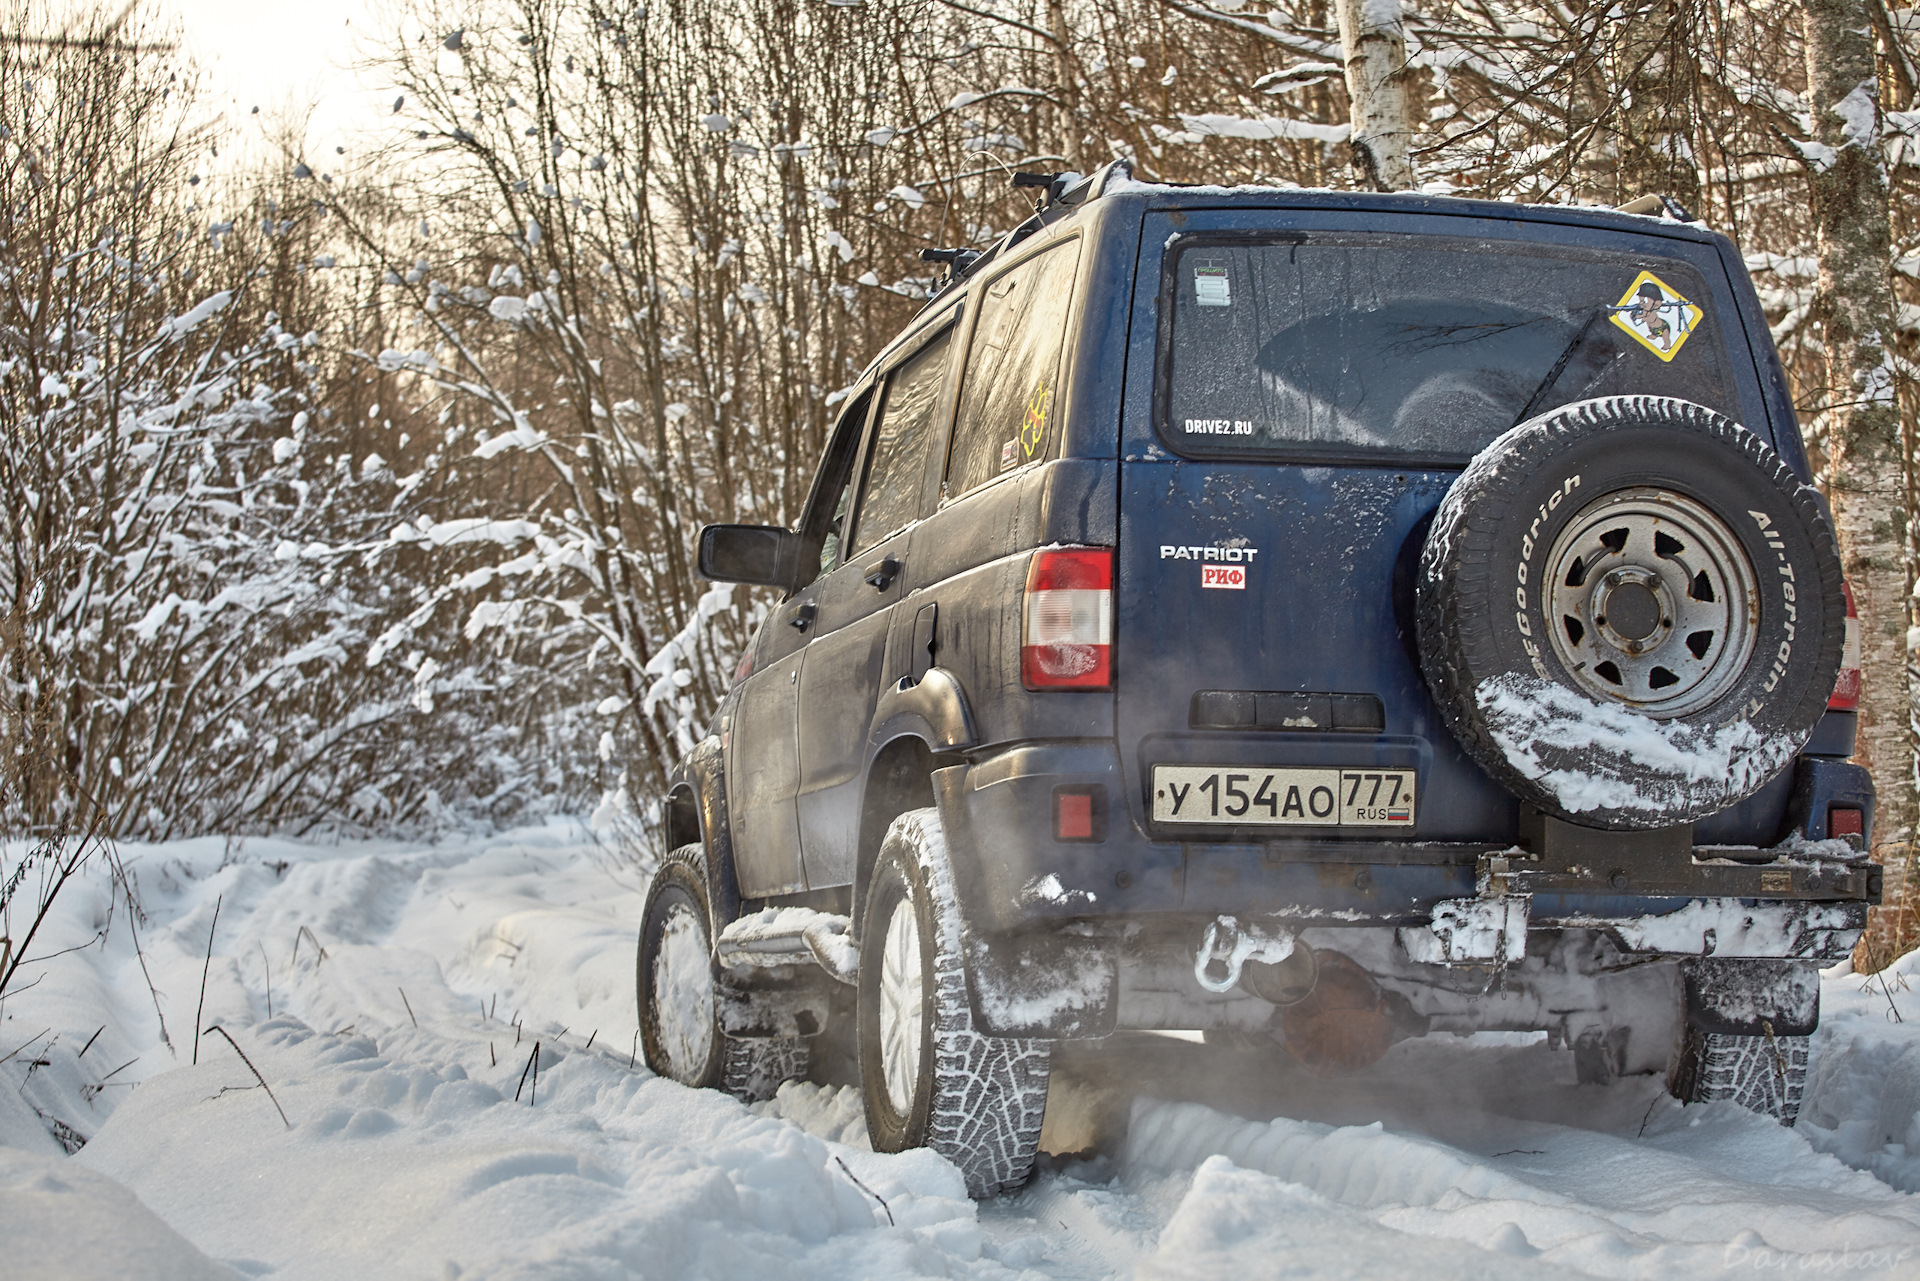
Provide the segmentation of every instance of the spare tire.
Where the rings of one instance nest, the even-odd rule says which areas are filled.
[[[1482,451],[1449,489],[1426,540],[1416,581],[1418,643],[1423,674],[1452,734],[1490,777],[1539,810],[1594,828],[1643,829],[1687,824],[1749,797],[1790,763],[1822,715],[1837,676],[1844,630],[1844,598],[1837,546],[1820,502],[1764,441],[1700,405],[1671,398],[1624,396],[1573,403],[1511,429]]]

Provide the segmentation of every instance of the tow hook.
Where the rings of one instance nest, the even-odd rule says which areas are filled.
[[[1277,964],[1288,959],[1296,949],[1294,932],[1281,928],[1266,928],[1253,924],[1242,925],[1234,916],[1222,914],[1207,925],[1196,956],[1194,970],[1195,979],[1204,990],[1217,994],[1227,993],[1239,984],[1244,966],[1249,960]]]
[[[1476,898],[1443,900],[1435,904],[1430,925],[1403,927],[1397,932],[1403,949],[1416,963],[1446,965],[1491,965],[1498,968],[1524,960],[1532,895],[1516,891],[1509,853],[1483,855],[1479,861]]]

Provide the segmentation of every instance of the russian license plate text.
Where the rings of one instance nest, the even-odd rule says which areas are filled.
[[[1407,769],[1266,768],[1231,766],[1155,766],[1153,772],[1153,819],[1160,823],[1252,825],[1354,826],[1410,829],[1414,824],[1416,771]]]

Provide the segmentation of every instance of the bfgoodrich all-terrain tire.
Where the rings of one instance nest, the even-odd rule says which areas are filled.
[[[1838,671],[1845,619],[1838,549],[1817,497],[1762,440],[1707,408],[1667,397],[1625,396],[1574,403],[1520,425],[1490,444],[1455,482],[1434,518],[1416,580],[1418,642],[1423,673],[1454,737],[1487,773],[1530,805],[1577,823],[1616,830],[1675,826],[1717,812],[1750,796],[1789,763],[1823,713]]]
[[[1050,1043],[1040,1040],[992,1038],[974,1031],[962,958],[961,924],[938,811],[928,808],[901,815],[889,828],[870,882],[862,922],[858,992],[858,1031],[861,1078],[869,1136],[875,1151],[894,1152],[925,1146],[949,1158],[961,1172],[971,1196],[982,1198],[1020,1186],[1028,1178],[1037,1150],[1048,1087]]]
[[[719,1006],[725,996],[713,950],[714,933],[703,852],[698,844],[673,850],[655,875],[647,895],[637,957],[637,988],[641,1039],[645,1061],[656,1074],[694,1088],[718,1087],[748,1103],[772,1097],[782,1082],[806,1074],[808,1044],[801,1038],[736,1039],[722,1033]]]

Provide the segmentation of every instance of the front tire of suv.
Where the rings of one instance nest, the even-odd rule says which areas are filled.
[[[924,1146],[948,1158],[960,1170],[971,1197],[985,1198],[1024,1184],[1036,1156],[1047,1095],[1051,1044],[1043,1040],[992,1038],[974,1030],[962,955],[961,925],[942,827],[936,810],[929,808],[901,814],[889,828],[871,879],[862,920],[858,990],[858,1031],[861,1083],[870,1142],[876,1151],[897,1152]]]
[[[642,1048],[646,1065],[658,1075],[693,1088],[717,1087],[746,1103],[771,1098],[783,1081],[806,1075],[809,1045],[801,1038],[735,1039],[721,1031],[720,1006],[725,997],[713,952],[713,932],[703,848],[691,843],[672,852],[652,879],[646,900],[637,956],[637,990]]]
[[[1425,680],[1457,741],[1492,778],[1531,806],[1579,825],[1621,830],[1673,827],[1702,818],[1748,798],[1787,766],[1824,713],[1839,664],[1846,619],[1837,544],[1816,496],[1760,438],[1703,406],[1667,397],[1622,396],[1574,403],[1515,427],[1483,450],[1449,490],[1427,535],[1416,580],[1418,646]]]

